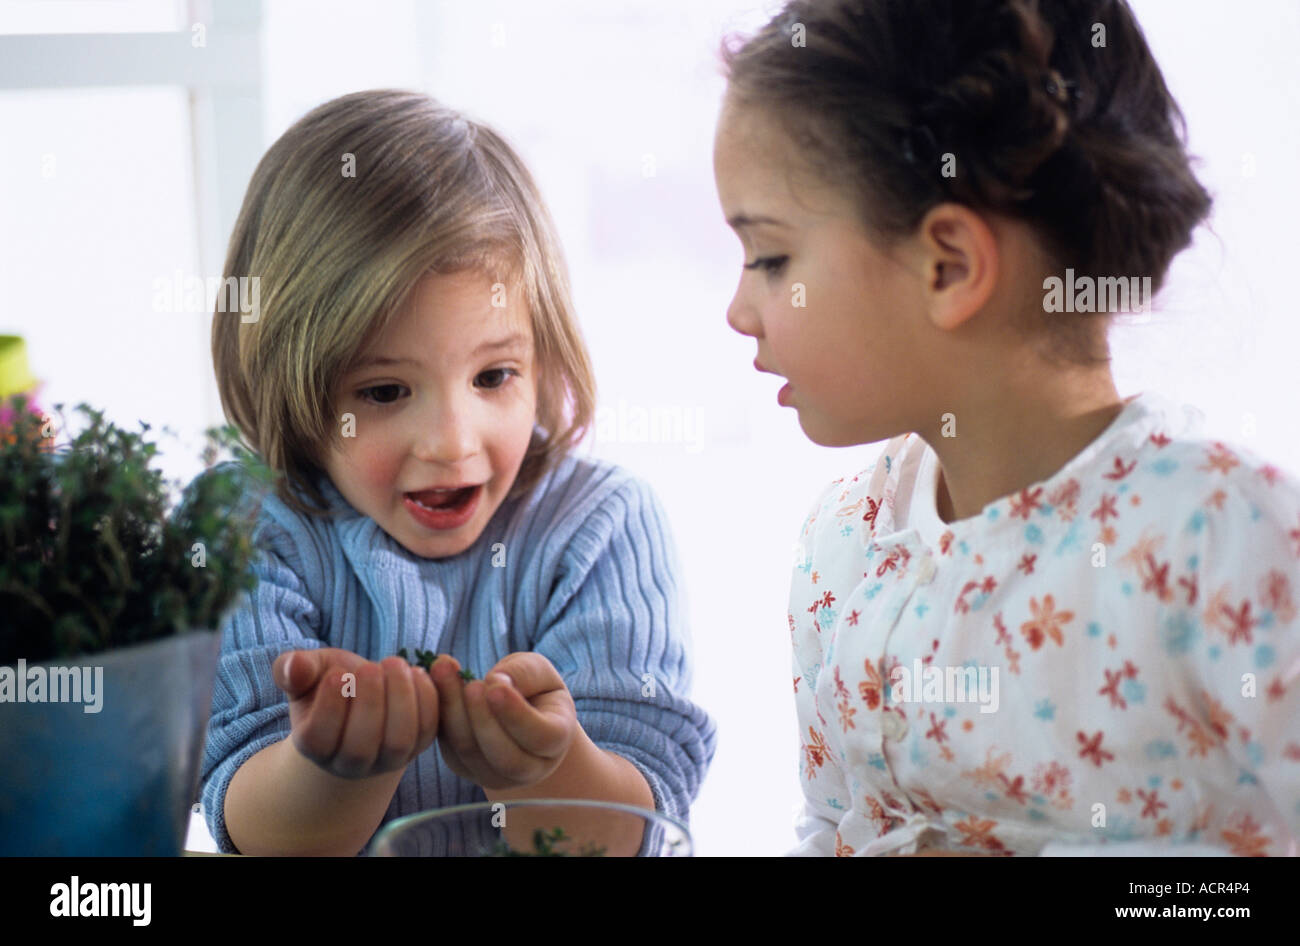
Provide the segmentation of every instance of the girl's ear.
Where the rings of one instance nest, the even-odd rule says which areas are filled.
[[[948,203],[934,208],[926,215],[918,230],[924,282],[922,289],[929,317],[936,327],[950,331],[963,324],[986,305],[997,284],[999,272],[999,255],[997,238],[982,217],[965,206]]]

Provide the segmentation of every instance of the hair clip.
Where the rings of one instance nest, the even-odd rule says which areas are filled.
[[[1079,100],[1079,92],[1077,83],[1066,79],[1053,69],[1046,74],[1043,79],[1043,87],[1049,96],[1059,104],[1068,109]]]

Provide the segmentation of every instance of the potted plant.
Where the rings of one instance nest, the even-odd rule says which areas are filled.
[[[142,421],[140,434],[118,428],[85,403],[76,408],[89,422],[65,446],[56,445],[54,420],[29,411],[23,395],[16,395],[0,438],[0,760],[0,855],[178,855],[184,844],[209,712],[222,617],[237,596],[256,582],[248,566],[254,554],[249,486],[269,483],[270,473],[228,427],[206,430],[208,472],[193,481],[172,511],[169,484],[150,465],[158,450]],[[226,447],[242,462],[211,469]]]

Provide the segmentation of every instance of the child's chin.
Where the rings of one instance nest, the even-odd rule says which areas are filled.
[[[464,530],[449,530],[444,534],[429,534],[419,535],[417,530],[408,529],[395,531],[387,529],[384,530],[394,541],[412,555],[427,559],[444,559],[460,554],[471,547],[479,537],[479,531],[474,530],[474,523],[469,523]]]
[[[847,439],[843,432],[825,423],[824,419],[810,415],[808,411],[800,411],[798,416],[801,428],[810,441],[817,445],[825,447],[839,447],[851,445],[860,441]]]
[[[420,557],[430,559],[437,559],[448,558],[459,554],[470,548],[478,538],[478,532],[471,533],[467,531],[452,535],[428,537],[417,543],[412,544],[402,543],[407,550]]]
[[[800,426],[810,441],[819,446],[841,448],[873,443],[879,440],[889,439],[889,436],[872,436],[873,432],[855,428],[850,425],[829,423],[824,417],[805,410],[799,413]]]

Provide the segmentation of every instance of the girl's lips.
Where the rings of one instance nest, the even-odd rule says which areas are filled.
[[[467,489],[482,484],[464,483],[448,485],[433,486],[418,490],[406,492],[404,495],[412,497],[428,505],[433,505],[439,501],[446,499],[449,492]]]
[[[405,494],[402,501],[408,512],[416,522],[427,528],[441,531],[459,528],[467,523],[473,516],[477,509],[483,490],[481,485],[473,487],[457,504],[440,508],[427,508],[415,500],[412,494]]]

